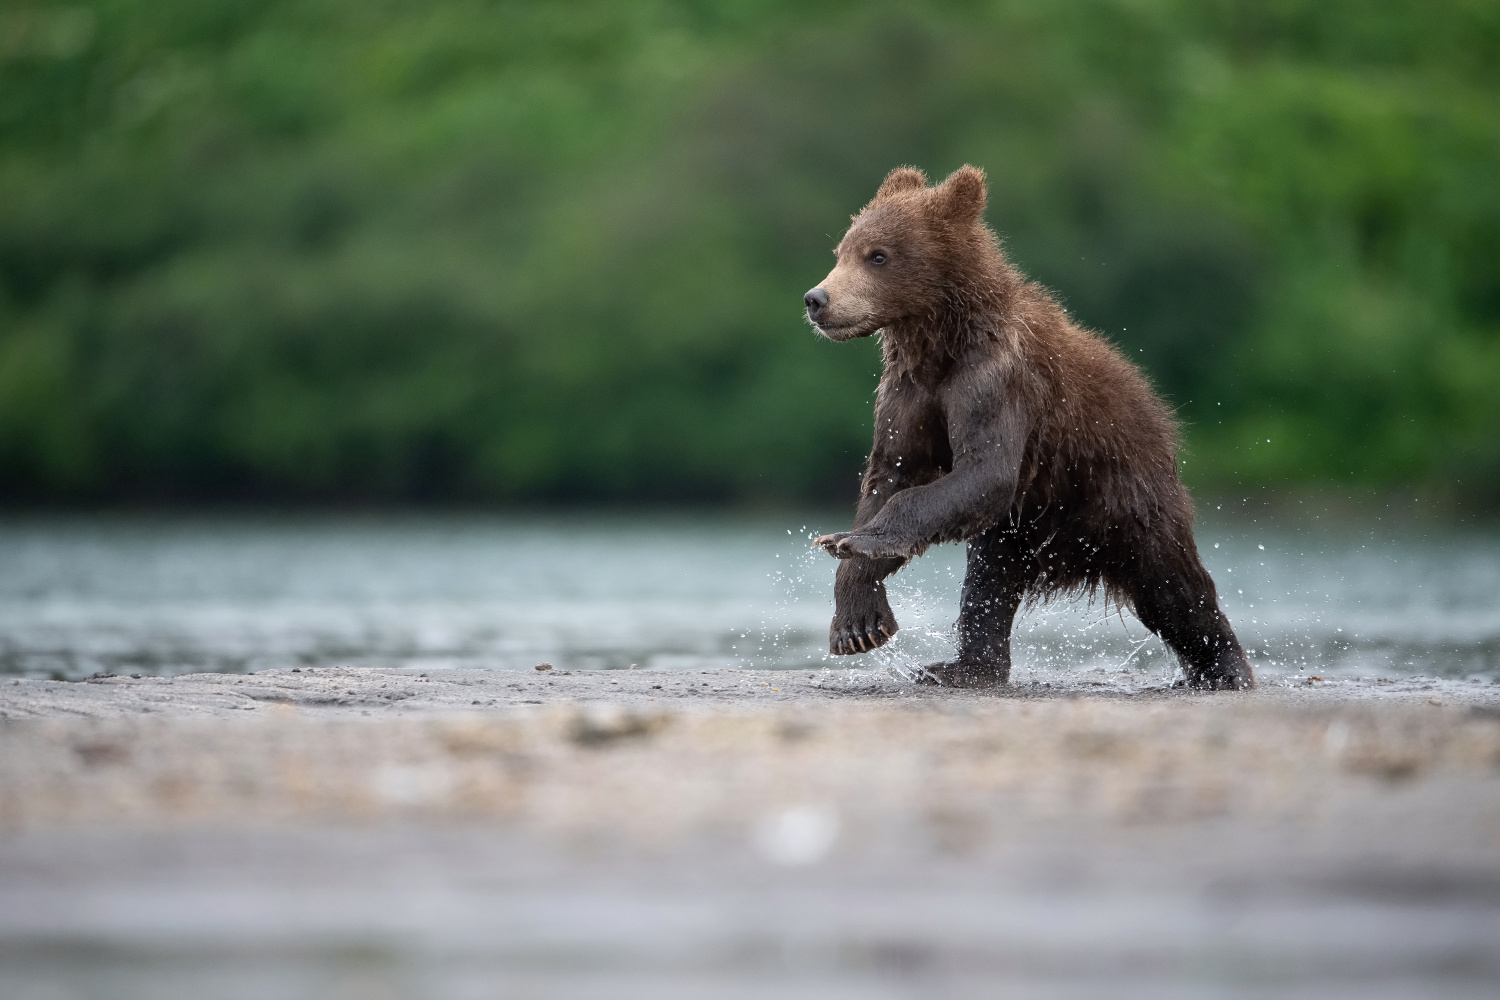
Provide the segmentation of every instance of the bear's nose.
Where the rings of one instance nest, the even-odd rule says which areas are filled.
[[[805,293],[804,301],[809,318],[815,322],[829,303],[828,295],[820,286]]]

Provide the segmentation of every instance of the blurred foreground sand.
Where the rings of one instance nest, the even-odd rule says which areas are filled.
[[[918,689],[888,675],[851,672],[433,672],[325,669],[65,682],[0,682],[0,991],[5,997],[140,996],[915,996],[1495,996],[1500,982],[1500,689],[1479,684],[1275,681],[1252,693],[1203,695],[1134,685],[1124,673],[992,694]]]

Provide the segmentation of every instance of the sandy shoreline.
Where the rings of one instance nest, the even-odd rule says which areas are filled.
[[[912,810],[957,808],[967,799],[1013,798],[1011,816],[1107,816],[1118,822],[1167,822],[1198,815],[1274,816],[1337,797],[1378,798],[1390,788],[1441,780],[1488,782],[1500,767],[1500,691],[1493,685],[1274,680],[1249,694],[1199,694],[1131,684],[1130,675],[1095,675],[1069,687],[1028,686],[990,693],[919,688],[887,674],[858,672],[444,671],[427,673],[338,668],[156,677],[110,677],[79,683],[13,679],[0,687],[0,824],[14,831],[53,823],[278,818],[399,818],[411,806],[431,815],[509,816],[524,825],[572,797],[589,803],[563,825],[629,827],[655,820],[691,837],[697,825],[733,824],[783,800],[818,797],[842,809],[883,809],[876,826]],[[652,807],[640,809],[637,793],[646,791]]]
[[[78,961],[77,947],[110,946],[112,982],[139,971],[157,996],[200,995],[212,985],[185,972],[193,955],[227,949],[291,987],[327,976],[335,944],[378,942],[401,968],[426,970],[411,996],[471,996],[451,980],[455,948],[511,984],[522,967],[595,996],[537,955],[595,955],[614,983],[659,996],[701,974],[720,986],[786,974],[784,995],[822,995],[818,975],[855,990],[865,969],[915,955],[914,983],[973,981],[976,997],[1002,979],[1033,995],[1093,995],[1081,976],[1135,983],[1150,996],[1194,967],[1209,985],[1247,976],[1265,991],[1299,967],[1320,983],[1347,984],[1386,969],[1356,995],[1485,996],[1500,975],[1500,690],[1493,685],[1275,681],[1251,693],[1197,694],[1138,685],[1138,675],[1084,675],[1069,683],[990,694],[919,689],[886,675],[835,671],[583,672],[316,670],[61,681],[0,680],[0,986],[8,997]],[[302,960],[287,958],[288,936],[318,943]],[[673,934],[698,934],[699,951],[672,950]]]

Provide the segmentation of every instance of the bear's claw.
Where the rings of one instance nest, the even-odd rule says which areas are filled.
[[[822,547],[829,555],[839,558],[852,558],[853,553],[849,551],[845,545],[845,541],[851,536],[852,532],[837,532],[820,536],[812,543],[814,547]]]
[[[863,558],[878,558],[908,555],[910,546],[895,542],[885,535],[848,532],[837,532],[821,536],[813,542],[813,547],[822,547],[828,554],[840,559]]]
[[[893,620],[888,624],[873,618],[842,624],[836,617],[834,623],[830,630],[830,652],[834,655],[851,655],[871,651],[887,643],[898,629]]]

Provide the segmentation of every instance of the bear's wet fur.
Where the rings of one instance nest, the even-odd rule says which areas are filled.
[[[1128,607],[1177,654],[1191,687],[1238,690],[1254,686],[1253,673],[1194,545],[1192,501],[1177,475],[1178,430],[1174,418],[1138,370],[1101,337],[1076,325],[1047,290],[1027,280],[1009,263],[983,217],[987,191],[983,171],[967,165],[935,187],[914,167],[893,170],[838,244],[835,270],[804,298],[810,320],[824,336],[837,341],[879,334],[884,364],[875,410],[875,432],[852,530],[822,537],[817,542],[839,559],[830,647],[835,655],[863,652],[883,644],[898,630],[882,581],[932,544],[961,540],[969,543],[954,661],[924,668],[922,680],[957,686],[985,686],[1009,682],[1011,624],[1022,605],[1051,595],[1104,592],[1106,600]]]

